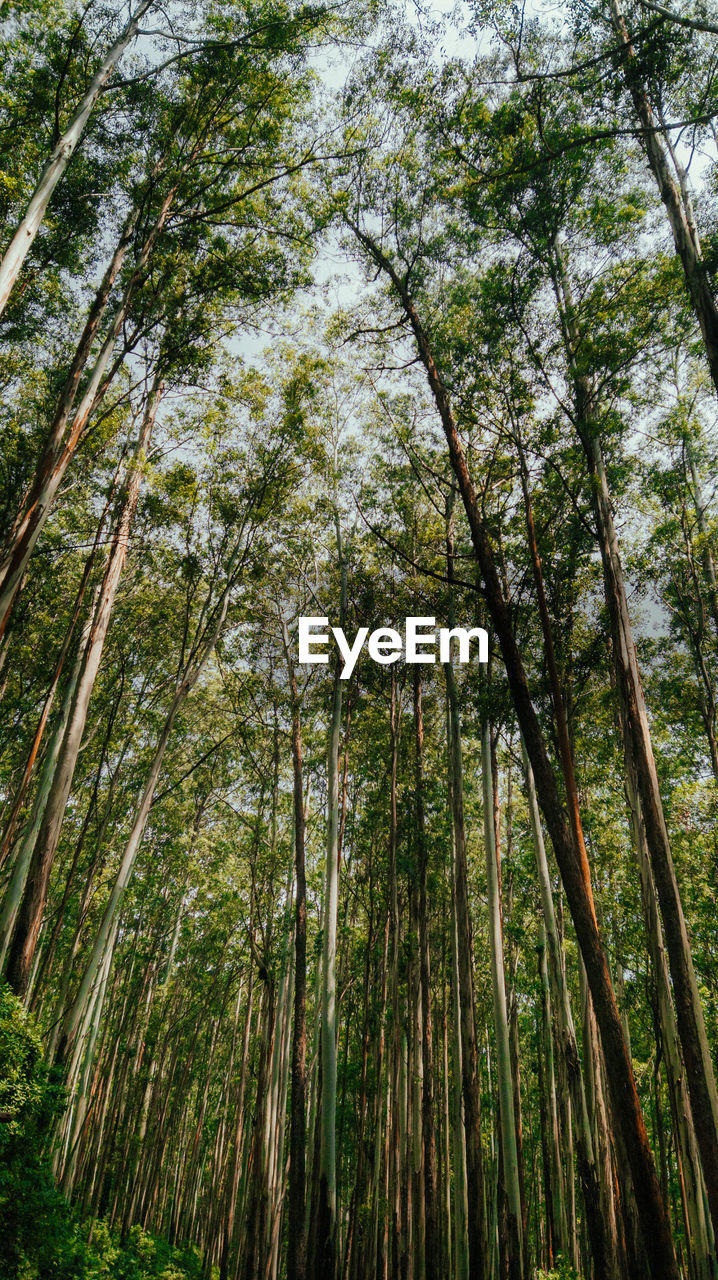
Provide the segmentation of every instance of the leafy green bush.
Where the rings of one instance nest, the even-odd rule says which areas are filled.
[[[45,1148],[49,1127],[63,1104],[63,1093],[45,1063],[41,1041],[32,1019],[6,984],[0,985],[0,1280],[202,1280],[201,1260],[196,1250],[176,1248],[135,1226],[124,1245],[104,1221],[95,1222],[90,1246],[75,1213],[55,1185]]]
[[[578,1280],[578,1274],[565,1257],[559,1256],[556,1260],[556,1265],[549,1271],[538,1270],[537,1274],[537,1280]]]
[[[118,1235],[110,1230],[106,1222],[95,1223],[92,1235],[92,1244],[87,1253],[81,1280],[103,1280],[109,1276],[114,1280],[202,1280],[201,1260],[196,1250],[172,1248],[165,1240],[151,1235],[138,1226],[133,1227],[124,1246],[120,1244]]]
[[[45,1275],[69,1280],[81,1275],[82,1247],[71,1211],[55,1185],[43,1145],[50,1124],[62,1102],[61,1092],[53,1081],[45,1063],[40,1038],[31,1020],[7,985],[2,985],[0,994],[0,1279],[7,1280]]]

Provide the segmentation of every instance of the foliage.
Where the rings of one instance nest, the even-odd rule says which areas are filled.
[[[658,787],[711,1053],[718,1043],[718,840],[718,436],[708,297],[715,303],[716,54],[702,4],[680,25],[632,0],[625,7],[632,49],[619,48],[615,4],[568,0],[558,14],[501,0],[469,0],[442,18],[412,4],[305,4],[290,0],[174,0],[155,6],[97,102],[0,320],[0,583],[33,520],[40,520],[0,642],[0,951],[22,999],[0,991],[0,1277],[140,1280],[279,1279],[290,1265],[292,1154],[305,1043],[303,1222],[309,1221],[310,1275],[326,1273],[317,1259],[324,1064],[328,754],[336,666],[296,663],[297,619],[317,615],[346,630],[398,627],[410,615],[489,629],[490,662],[444,668],[359,660],[341,695],[337,957],[336,1193],[347,1280],[419,1264],[430,1129],[436,1142],[437,1276],[461,1270],[464,1155],[483,1165],[469,1223],[482,1222],[492,1275],[507,1275],[505,1113],[516,1107],[528,1271],[548,1280],[574,1280],[594,1272],[574,1082],[599,1156],[600,1211],[617,1224],[613,1273],[647,1280],[632,1186],[589,997],[578,924],[546,836],[549,890],[562,957],[544,986],[548,911],[514,692],[490,618],[476,553],[476,519],[486,533],[558,799],[538,817],[548,830],[572,783],[558,718],[563,710],[601,942],[650,1151],[680,1253],[709,1244],[676,1036],[660,993],[665,924],[656,926],[640,871],[641,823],[632,788],[629,723],[611,584],[623,583]],[[51,151],[128,6],[27,0],[0,8],[0,241],[6,245]],[[306,878],[306,1011],[295,1014],[300,817]],[[475,496],[473,516],[445,441],[448,405]],[[598,498],[601,467],[616,545],[608,558]],[[493,825],[501,891],[495,902],[486,854]],[[119,245],[124,255],[104,297],[100,281]],[[578,1032],[575,1052],[566,1036],[564,994]],[[677,192],[656,177],[657,147]],[[95,384],[86,421],[74,415]],[[139,436],[153,404],[152,436]],[[467,1133],[469,1102],[481,1123]]]
[[[50,1123],[62,1106],[62,1094],[47,1068],[40,1034],[20,1003],[4,982],[0,988],[0,1240],[0,1275],[8,1278],[49,1274],[72,1277],[82,1254],[72,1213],[55,1186],[45,1148]]]
[[[199,1256],[192,1249],[177,1249],[134,1226],[125,1242],[102,1221],[92,1223],[92,1239],[87,1244],[87,1230],[54,1184],[47,1148],[50,1123],[63,1106],[63,1095],[45,1061],[41,1038],[34,1021],[5,983],[0,988],[0,1240],[0,1276],[9,1280],[31,1280],[51,1276],[63,1280],[97,1280],[106,1276],[118,1280],[197,1280],[202,1275]]]

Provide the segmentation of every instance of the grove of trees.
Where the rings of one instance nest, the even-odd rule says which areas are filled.
[[[706,0],[461,1],[455,7],[366,0],[20,0],[0,8],[0,1277],[45,1280],[718,1280],[718,11]],[[359,661],[348,681],[333,647],[326,665],[299,663],[299,617],[324,617],[347,633],[402,625],[406,616],[489,632],[488,663]]]

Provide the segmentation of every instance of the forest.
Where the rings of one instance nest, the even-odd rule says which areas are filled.
[[[704,0],[462,0],[1,0],[0,42],[0,1280],[718,1280],[718,10]],[[300,618],[323,618],[349,638],[417,618],[439,629],[484,628],[489,653],[425,664],[362,649],[347,680],[336,644],[323,663],[300,662]]]

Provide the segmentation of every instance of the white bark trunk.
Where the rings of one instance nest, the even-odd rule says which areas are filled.
[[[455,875],[457,835],[454,804],[449,797],[452,823],[452,854],[449,872],[449,888],[452,911],[451,931],[452,983],[453,1000],[452,1037],[453,1069],[454,1121],[452,1129],[452,1141],[454,1161],[454,1212],[453,1217],[455,1268],[456,1280],[469,1280],[468,1203],[467,1170],[462,1081],[463,1077],[458,926],[457,901]],[[447,683],[446,712],[447,740],[449,744],[448,763],[449,790],[456,785],[452,765],[452,731],[450,697]],[[446,1084],[448,1094],[449,1081],[447,1073]]]
[[[320,1180],[325,1182],[331,1234],[334,1235],[336,1222],[336,1119],[337,1073],[336,949],[337,941],[338,885],[339,793],[338,757],[340,741],[342,706],[342,690],[338,668],[335,674],[332,710],[329,733],[328,752],[327,842],[322,970],[323,987],[322,1052],[322,1086],[320,1164]],[[339,611],[343,620],[343,603],[346,593],[346,568],[342,563],[342,605]],[[341,541],[338,534],[338,550],[341,564]]]
[[[62,745],[70,718],[74,698],[90,634],[94,609],[93,605],[84,629],[63,701],[60,718],[51,736],[41,770],[37,789],[28,824],[23,832],[10,879],[4,896],[0,921],[0,971],[2,971],[25,888],[30,865],[52,786]]]
[[[48,204],[55,189],[64,174],[83,133],[88,120],[100,94],[125,50],[136,34],[140,21],[154,0],[143,0],[114,43],[106,53],[85,94],[78,105],[68,127],[60,138],[41,172],[38,182],[24,214],[0,263],[0,316],[5,309],[9,296],[43,220]]]
[[[509,1250],[511,1275],[523,1276],[523,1249],[520,1183],[514,1105],[514,1094],[507,1013],[504,963],[495,833],[490,728],[488,719],[483,726],[481,747],[484,832],[487,874],[494,1023],[497,1048],[500,1123],[503,1160],[503,1174],[506,1193],[508,1214],[512,1220],[509,1227]]]

